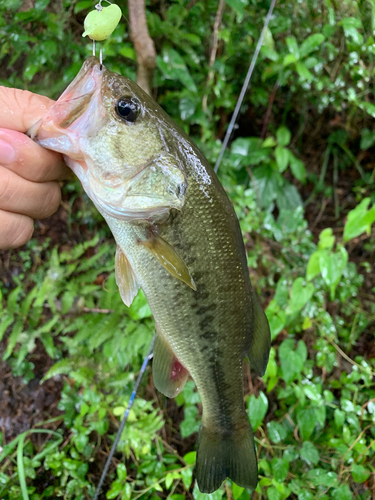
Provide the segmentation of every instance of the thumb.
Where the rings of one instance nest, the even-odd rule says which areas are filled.
[[[0,86],[0,127],[15,130],[24,133],[36,122],[45,115],[49,108],[53,105],[54,101],[46,97],[35,94],[28,91]]]

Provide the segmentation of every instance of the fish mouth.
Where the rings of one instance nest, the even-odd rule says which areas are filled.
[[[102,122],[100,99],[100,91],[105,68],[95,56],[86,60],[77,76],[43,118],[34,124],[26,133],[36,142],[46,148],[62,153],[75,160],[83,161],[82,154],[79,150],[79,144],[78,130],[81,135],[84,128],[92,128],[94,122],[99,129]]]

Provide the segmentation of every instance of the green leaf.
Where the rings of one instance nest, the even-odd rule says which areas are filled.
[[[335,242],[335,238],[333,234],[332,228],[327,228],[322,231],[321,232],[319,236],[319,242],[318,247],[321,251],[321,249],[326,249],[331,250],[333,247]]]
[[[275,339],[277,335],[281,332],[284,327],[286,323],[286,314],[280,307],[275,300],[272,300],[268,306],[265,312],[270,325],[271,335],[271,340]]]
[[[300,454],[301,458],[302,458],[310,465],[316,465],[319,461],[319,453],[314,444],[308,441],[305,441],[301,449]]]
[[[125,464],[121,463],[117,465],[116,472],[119,480],[126,480],[127,474],[127,470]]]
[[[181,435],[184,439],[189,436],[193,433],[199,431],[200,424],[197,420],[198,410],[196,406],[185,406],[184,413],[185,413],[185,417],[180,426]]]
[[[209,494],[203,493],[200,492],[197,484],[196,482],[193,492],[193,496],[195,500],[221,500],[223,496],[224,492],[222,489],[219,489],[214,492]]]
[[[313,75],[306,66],[306,65],[301,62],[297,62],[296,65],[296,70],[302,80],[306,80],[311,82],[313,79]]]
[[[66,358],[61,360],[56,363],[48,370],[43,379],[43,381],[47,380],[57,375],[64,374],[68,374],[73,368],[74,364],[74,360],[70,358]]]
[[[275,156],[279,172],[281,173],[284,172],[288,165],[289,161],[289,150],[281,146],[277,146],[275,149]]]
[[[361,131],[361,138],[360,147],[362,150],[366,150],[375,145],[375,133],[366,128]]]
[[[310,257],[308,264],[306,273],[306,277],[307,281],[310,281],[316,276],[320,273],[320,252],[316,250]]]
[[[303,161],[295,157],[291,151],[289,151],[289,165],[291,170],[293,174],[296,179],[302,182],[304,182],[306,177],[306,170]]]
[[[136,55],[135,51],[133,47],[125,43],[118,49],[118,53],[124,57],[130,59],[134,61],[136,60]]]
[[[297,42],[295,37],[293,36],[291,37],[287,37],[286,39],[286,43],[290,53],[294,55],[296,58],[297,59],[299,58],[300,54]]]
[[[185,454],[183,458],[186,463],[190,465],[194,465],[196,462],[196,452],[190,452],[186,454]]]
[[[254,187],[263,207],[268,207],[276,198],[283,183],[283,179],[279,173],[274,171],[271,167],[267,166],[261,166],[263,167],[258,167],[253,170],[254,182],[253,180]]]
[[[370,476],[371,472],[363,466],[355,463],[354,462],[351,466],[351,471],[353,479],[356,483],[362,483],[366,481]]]
[[[274,62],[279,60],[279,55],[275,50],[270,48],[271,47],[265,46],[263,45],[261,49],[261,53],[264,57],[269,59]]]
[[[280,361],[283,377],[286,383],[292,382],[295,378],[299,376],[302,371],[307,355],[307,351],[306,346],[303,341],[299,340],[296,351],[294,348],[295,343],[293,339],[285,339],[281,344],[279,348],[279,355]]]
[[[299,51],[300,51],[300,55],[301,57],[305,57],[315,50],[318,47],[322,44],[325,38],[322,34],[317,33],[312,35],[311,35],[306,39],[304,41],[301,45]]]
[[[183,59],[177,51],[171,48],[165,47],[162,52],[162,56],[157,56],[157,64],[159,68],[164,74],[165,78],[173,80],[179,80],[190,92],[196,93],[197,89],[194,81],[191,76]]]
[[[304,280],[301,276],[293,282],[291,294],[291,298],[287,308],[287,314],[294,314],[302,309],[309,301],[313,295],[315,289],[313,284],[309,283],[304,284]]]
[[[272,486],[267,489],[267,496],[268,500],[281,500],[281,492],[280,492],[274,487]]]
[[[373,117],[375,117],[375,105],[372,103],[365,101],[364,101],[359,104],[360,108],[365,110],[367,113]]]
[[[180,116],[182,120],[187,120],[195,113],[196,105],[196,104],[192,99],[184,97],[180,99],[179,106]]]
[[[326,283],[330,288],[331,292],[331,298],[333,301],[335,289],[337,285],[341,278],[343,272],[347,264],[348,260],[348,254],[344,247],[340,245],[337,252],[333,253],[323,252],[320,253],[319,263],[322,277]]]
[[[187,468],[189,469],[185,469],[181,470],[181,475],[183,483],[187,491],[189,489],[192,482],[192,478],[193,470],[192,468]]]
[[[343,27],[346,37],[350,38],[353,43],[357,45],[363,45],[363,36],[359,33],[358,29],[362,29],[362,24],[360,19],[352,17],[348,17],[343,19],[340,23]]]
[[[279,146],[287,146],[290,142],[291,138],[291,134],[290,130],[286,127],[282,126],[277,129],[276,134],[276,139]]]
[[[249,4],[248,0],[225,0],[226,3],[235,10],[242,16],[243,14],[244,7],[245,7]]]
[[[339,409],[335,409],[334,414],[334,418],[335,422],[338,427],[342,427],[345,421],[345,412]]]
[[[309,479],[313,482],[313,484],[317,486],[321,485],[329,488],[337,485],[337,474],[331,471],[327,472],[326,470],[317,468],[309,471],[307,475]]]
[[[276,457],[272,459],[271,463],[274,479],[279,482],[284,482],[288,473],[289,469],[289,462],[281,458],[276,458]]]
[[[274,138],[270,136],[265,139],[262,144],[262,148],[268,148],[275,147],[277,144]]]
[[[74,443],[77,449],[80,453],[82,453],[89,440],[89,436],[81,433],[74,437]]]
[[[298,500],[314,500],[314,495],[310,492],[306,490],[302,490],[298,495]]]
[[[268,400],[265,394],[261,390],[257,399],[253,393],[250,397],[248,404],[248,409],[250,421],[254,432],[256,431],[263,421],[268,409]]]
[[[275,43],[272,34],[272,33],[268,26],[265,31],[262,47],[267,47],[272,50],[274,49]]]
[[[244,6],[245,8],[248,4],[248,0],[225,0],[227,4],[235,10],[242,16],[244,12]]]
[[[85,9],[90,9],[92,6],[92,1],[90,0],[82,0],[84,1],[77,2],[74,7],[74,13],[76,14]]]
[[[108,499],[114,499],[118,497],[122,492],[123,488],[123,486],[122,482],[118,481],[114,481],[111,486],[111,489],[107,492],[106,497]]]
[[[333,500],[352,500],[353,496],[349,486],[346,483],[345,485],[341,485],[333,490],[332,492],[332,496]]]
[[[301,436],[304,441],[309,439],[315,427],[316,423],[316,418],[314,409],[302,408],[297,411],[297,420]]]
[[[283,62],[283,66],[286,67],[296,62],[298,59],[295,55],[291,54],[288,54],[284,57]]]
[[[302,200],[300,195],[296,187],[292,184],[285,180],[283,180],[283,184],[278,188],[277,197],[277,204],[281,212],[282,210],[295,211],[298,207],[302,207]]]
[[[375,205],[369,210],[367,209],[370,202],[370,198],[364,198],[359,205],[349,212],[347,217],[347,221],[345,225],[344,232],[344,243],[358,236],[364,232],[370,235],[371,227],[372,223],[375,222]]]
[[[289,462],[291,462],[297,459],[298,459],[299,456],[297,452],[294,447],[290,446],[284,451],[283,455],[283,459]]]
[[[232,485],[232,491],[234,500],[239,500],[242,494],[245,490],[244,488],[239,486],[234,483]]]
[[[287,432],[285,428],[279,423],[275,421],[272,421],[268,423],[267,424],[268,433],[269,437],[273,443],[277,444],[281,442],[286,438]]]

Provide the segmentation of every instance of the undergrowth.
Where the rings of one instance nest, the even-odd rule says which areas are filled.
[[[266,376],[254,379],[245,368],[245,403],[256,437],[260,477],[254,499],[343,500],[370,500],[375,495],[375,311],[374,232],[375,210],[373,153],[375,143],[373,94],[375,5],[373,0],[340,2],[311,0],[301,3],[278,1],[230,149],[226,153],[218,174],[237,211],[243,233],[251,277],[269,319],[273,342]],[[151,312],[141,291],[129,309],[122,302],[114,280],[114,243],[102,219],[89,204],[77,181],[69,181],[64,188],[63,206],[57,216],[38,226],[34,240],[18,251],[2,253],[0,332],[1,375],[0,422],[0,498],[5,500],[62,498],[68,500],[91,499],[155,328]],[[151,2],[147,7],[148,25],[158,53],[154,95],[170,115],[194,138],[211,162],[215,161],[269,4],[263,1],[227,0],[218,34],[217,53],[212,67],[208,66],[217,2]],[[149,368],[130,415],[105,484],[102,498],[129,500],[144,499],[248,500],[251,493],[227,481],[212,495],[201,495],[194,482],[195,442],[201,416],[200,398],[191,379],[173,402],[154,391]],[[1,84],[17,86],[57,97],[73,77],[92,48],[81,39],[81,23],[92,2],[85,0],[73,3],[38,0],[29,5],[14,0],[0,4]],[[105,64],[111,69],[135,79],[135,54],[124,22],[104,44]],[[20,395],[27,388],[36,393],[35,386],[55,393],[57,407],[33,405],[31,421],[20,430],[12,424],[26,408]]]

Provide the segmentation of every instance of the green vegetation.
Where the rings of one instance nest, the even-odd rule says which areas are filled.
[[[232,143],[218,173],[238,213],[246,244],[251,278],[269,317],[273,342],[269,366],[263,379],[253,379],[245,373],[245,400],[258,445],[260,480],[254,499],[342,500],[375,498],[375,272],[374,268],[375,174],[374,80],[375,70],[375,2],[371,0],[307,0],[303,3],[278,0]],[[129,309],[122,303],[114,280],[114,244],[107,227],[85,196],[77,181],[69,181],[64,188],[64,203],[58,215],[38,226],[34,239],[20,251],[2,252],[0,335],[0,386],[8,395],[0,398],[0,499],[91,499],[153,333],[151,313],[141,291]],[[158,101],[195,140],[211,162],[215,161],[269,5],[269,1],[227,0],[219,32],[217,54],[211,69],[208,65],[210,43],[218,2],[155,1],[147,6],[148,25],[158,53],[154,87]],[[247,500],[250,493],[228,482],[212,495],[201,495],[194,484],[195,436],[200,420],[199,397],[191,380],[174,402],[155,392],[149,369],[121,439],[102,499]],[[83,17],[94,7],[92,1],[69,2],[8,0],[0,5],[0,46],[1,84],[16,86],[57,97],[77,72],[92,46],[81,37]],[[135,55],[126,25],[122,22],[103,44],[106,66],[135,80]],[[53,390],[59,407],[45,405],[16,431],[17,410],[12,407],[12,397],[21,412],[28,410],[12,388],[34,387],[35,393],[43,376],[43,387]],[[127,6],[118,2],[126,16]]]

